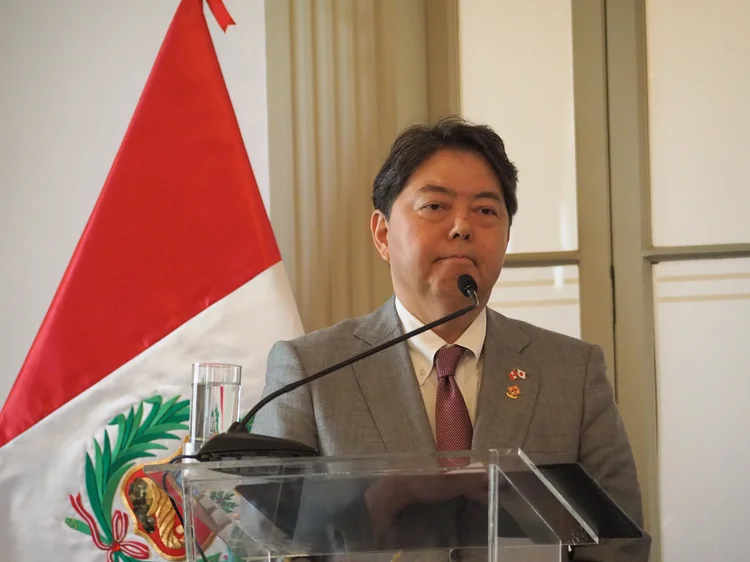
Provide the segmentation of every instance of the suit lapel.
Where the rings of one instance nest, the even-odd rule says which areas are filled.
[[[488,311],[488,322],[483,355],[482,376],[477,404],[477,411],[473,443],[473,449],[479,450],[513,448],[521,448],[529,428],[539,388],[541,374],[529,357],[521,353],[530,342],[529,337],[504,317],[492,311]],[[527,378],[513,380],[509,375],[514,369],[524,371]],[[511,398],[508,393],[513,395],[514,385],[520,393],[516,398]]]
[[[374,355],[353,365],[354,371],[376,425],[389,453],[435,451],[435,444],[407,345],[402,343]],[[373,347],[403,333],[393,299],[372,315],[365,318],[354,334],[368,345]]]

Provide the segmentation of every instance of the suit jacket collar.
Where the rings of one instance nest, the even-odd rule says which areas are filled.
[[[523,352],[532,340],[520,327],[518,323],[492,310],[488,310],[487,331],[483,353],[483,370],[477,405],[473,444],[475,450],[518,448],[522,446],[529,428],[539,388],[541,374],[530,357]],[[354,371],[379,431],[389,453],[435,451],[435,445],[407,345],[402,343],[385,350],[353,365]],[[394,296],[379,309],[362,319],[353,335],[371,347],[403,334],[395,306]],[[511,379],[511,371],[523,371],[526,378]],[[515,399],[510,388],[516,386],[520,393]]]
[[[424,452],[435,451],[435,445],[407,345],[401,343],[369,357],[353,365],[354,371],[376,425],[389,453]],[[353,335],[372,347],[403,334],[395,306],[395,301],[392,297],[388,302],[375,312],[362,318]]]
[[[487,336],[483,352],[484,360],[481,382],[477,404],[477,411],[472,448],[476,450],[515,448],[521,448],[527,435],[539,390],[541,373],[530,356],[523,353],[531,342],[531,338],[519,328],[519,324],[490,309],[488,316]]]
[[[388,301],[377,310],[368,315],[361,317],[360,321],[353,333],[354,336],[373,346],[383,342],[388,338],[396,337],[402,333],[401,327],[395,307],[395,296],[392,296]],[[399,333],[393,333],[397,331],[398,329]]]

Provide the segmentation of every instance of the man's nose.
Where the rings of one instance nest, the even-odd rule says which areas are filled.
[[[472,238],[472,231],[470,222],[467,217],[461,215],[457,215],[451,230],[451,239],[462,239],[468,241]]]

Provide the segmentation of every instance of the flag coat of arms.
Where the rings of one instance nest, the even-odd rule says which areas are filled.
[[[173,18],[109,174],[48,311],[0,415],[0,559],[17,562],[49,560],[114,561],[184,559],[183,530],[165,498],[142,473],[142,464],[166,461],[178,454],[187,435],[192,362],[201,361],[229,362],[243,366],[241,411],[249,409],[262,393],[267,353],[274,342],[301,335],[302,327],[275,239],[252,171],[203,12],[203,0],[182,0]],[[220,0],[207,1],[223,29],[232,22]],[[208,545],[212,538],[206,533],[200,540]]]

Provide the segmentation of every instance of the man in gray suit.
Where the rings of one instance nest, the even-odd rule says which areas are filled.
[[[517,210],[517,171],[505,153],[503,142],[491,129],[452,117],[431,126],[412,126],[398,136],[374,182],[371,230],[375,246],[390,268],[395,295],[377,311],[272,347],[268,360],[266,393],[467,306],[467,298],[457,290],[457,277],[468,272],[477,282],[480,305],[470,313],[283,396],[267,405],[254,420],[253,432],[296,440],[314,447],[327,456],[398,453],[443,450],[520,448],[539,463],[579,462],[638,524],[642,526],[641,498],[631,448],[607,378],[601,348],[506,317],[486,307],[504,261],[512,219]],[[574,548],[572,560],[611,561],[647,561],[650,538]],[[369,505],[374,520],[395,518],[401,505]]]

